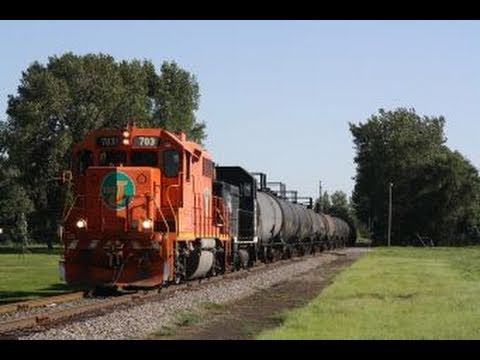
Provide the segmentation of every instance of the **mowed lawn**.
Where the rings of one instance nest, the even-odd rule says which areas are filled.
[[[2,253],[0,256],[0,304],[9,302],[32,299],[44,296],[56,295],[62,293],[72,290],[59,280],[58,263],[60,256],[58,253],[54,254],[36,253],[28,254],[8,254]]]
[[[398,248],[374,248],[366,255],[336,277],[333,283],[306,307],[286,313],[281,327],[260,333],[258,339],[480,339],[480,247],[450,248]]]

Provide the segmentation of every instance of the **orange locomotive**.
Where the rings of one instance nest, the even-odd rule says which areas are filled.
[[[91,286],[144,287],[155,287],[167,283],[213,275],[226,271],[231,261],[232,248],[229,226],[229,212],[221,197],[215,196],[213,186],[216,171],[210,155],[200,145],[187,140],[184,133],[172,133],[162,129],[143,129],[131,124],[125,129],[101,129],[90,132],[84,141],[74,146],[72,160],[73,205],[68,209],[62,237],[64,244],[64,260],[61,264],[67,283]]]

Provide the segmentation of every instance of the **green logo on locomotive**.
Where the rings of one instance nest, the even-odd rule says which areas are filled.
[[[126,174],[122,172],[112,171],[105,176],[100,187],[100,194],[105,204],[110,208],[117,211],[125,208],[129,203],[133,201],[135,194],[135,185],[132,179]]]

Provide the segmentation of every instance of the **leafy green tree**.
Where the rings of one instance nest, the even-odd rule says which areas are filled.
[[[334,208],[338,208],[349,209],[349,204],[347,194],[346,194],[342,191],[335,191],[331,196],[331,203],[332,203],[331,207]]]
[[[318,208],[319,212],[328,213],[332,204],[331,205],[330,197],[327,191],[324,191],[321,197],[319,198],[318,203]]]
[[[0,198],[0,226],[11,241],[18,243],[26,243],[29,238],[28,230],[25,226],[25,219],[33,210],[33,204],[24,188],[19,184],[18,179],[20,172],[14,168],[5,166],[5,161],[1,161],[0,170],[0,192],[2,195]]]
[[[200,143],[205,139],[205,124],[196,122],[195,111],[198,111],[200,95],[198,84],[194,75],[182,69],[174,62],[168,63],[166,62],[162,65],[160,78],[158,80],[157,90],[154,95],[155,99],[155,107],[154,112],[156,120],[154,125],[173,131],[178,131],[183,129],[187,129],[187,137]]]
[[[389,183],[393,183],[392,244],[412,243],[418,241],[419,235],[435,238],[435,242],[443,242],[455,232],[465,231],[466,225],[476,223],[478,216],[477,208],[478,200],[478,173],[468,161],[459,154],[453,152],[446,147],[444,132],[445,119],[441,117],[421,117],[412,109],[399,108],[393,111],[379,110],[379,114],[371,116],[365,123],[349,124],[356,149],[355,162],[357,166],[356,182],[353,194],[353,201],[356,214],[359,220],[371,226],[375,243],[385,243],[387,232]]]
[[[133,116],[139,126],[149,127],[164,126],[170,130],[183,131],[193,140],[205,139],[205,124],[196,122],[195,115],[199,102],[199,87],[194,77],[174,63],[164,62],[158,75],[152,62],[137,60],[116,62],[112,56],[101,54],[89,54],[81,56],[68,53],[58,57],[50,57],[46,65],[35,62],[23,72],[17,94],[8,96],[7,122],[0,124],[0,158],[8,159],[8,165],[18,169],[17,183],[34,205],[33,211],[27,217],[33,238],[47,241],[56,235],[56,228],[62,209],[58,199],[64,197],[56,179],[62,170],[69,168],[71,145],[80,141],[93,129],[104,127],[124,127]]]
[[[412,184],[410,195],[412,206],[405,215],[404,225],[409,228],[412,233],[427,234],[435,244],[455,244],[455,238],[461,239],[458,235],[479,228],[480,222],[480,180],[477,169],[464,157],[458,151],[452,151],[444,147],[431,162],[418,170],[412,177]]]
[[[353,223],[353,219],[352,215],[353,213],[350,206],[347,195],[342,191],[335,191],[331,196],[331,203],[330,207],[325,211],[330,214],[341,218],[347,221],[352,217],[352,225]]]

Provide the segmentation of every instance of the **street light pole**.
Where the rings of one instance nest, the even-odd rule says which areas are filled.
[[[392,213],[392,193],[393,183],[390,183],[389,186],[389,206],[388,225],[388,247],[390,247],[391,243],[391,231]]]

